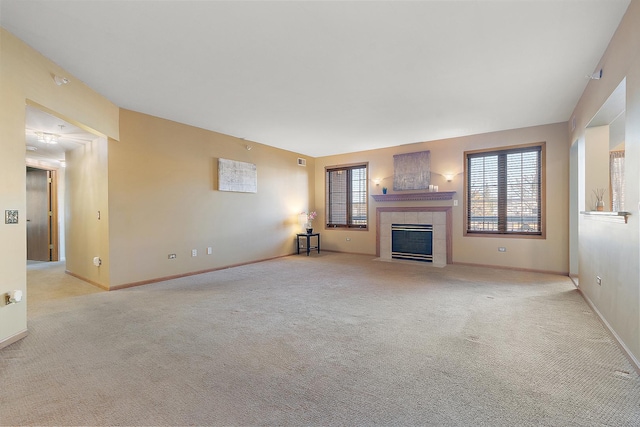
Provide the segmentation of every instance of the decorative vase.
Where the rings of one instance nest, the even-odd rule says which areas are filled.
[[[387,188],[385,187],[382,188],[382,193],[385,194],[387,194]]]
[[[313,228],[307,228],[306,230],[307,234],[312,234],[313,232]]]
[[[598,200],[596,203],[596,210],[599,211],[604,211],[604,201],[602,200]]]
[[[313,228],[312,223],[313,222],[309,221],[305,224],[307,234],[312,234],[313,232]]]

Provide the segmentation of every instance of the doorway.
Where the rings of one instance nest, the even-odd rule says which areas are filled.
[[[46,170],[27,166],[26,170],[27,216],[27,260],[34,261],[58,261],[59,257],[57,197],[57,174],[55,170]]]

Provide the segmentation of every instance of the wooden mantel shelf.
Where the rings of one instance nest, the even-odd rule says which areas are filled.
[[[411,201],[421,201],[444,200],[451,200],[456,192],[451,190],[450,192],[434,192],[412,193],[404,193],[382,194],[376,194],[372,196],[376,202],[388,202]]]

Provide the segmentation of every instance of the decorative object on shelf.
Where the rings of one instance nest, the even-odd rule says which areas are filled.
[[[387,187],[383,187],[382,190],[382,194],[387,194]]]
[[[596,210],[597,211],[604,211],[604,195],[606,191],[606,189],[602,188],[597,188],[594,190],[592,190],[596,198],[596,204],[595,202]]]
[[[307,234],[309,234],[313,233],[313,228],[312,224],[313,220],[317,217],[317,213],[314,211],[310,212],[304,212],[300,215],[305,215],[306,217],[306,222],[305,226]]]

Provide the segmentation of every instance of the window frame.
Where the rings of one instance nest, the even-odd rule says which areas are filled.
[[[464,165],[463,229],[463,236],[468,237],[487,237],[510,238],[539,239],[546,239],[546,142],[537,142],[524,144],[465,151],[463,158]],[[539,201],[540,217],[540,233],[500,231],[479,231],[469,230],[469,157],[478,157],[478,155],[488,155],[506,154],[525,151],[529,148],[535,148],[540,150],[540,197]],[[499,215],[505,212],[504,207],[498,207]],[[501,220],[506,220],[506,214]]]
[[[340,229],[362,231],[368,231],[370,222],[369,217],[369,167],[369,162],[360,162],[356,163],[329,166],[325,166],[325,222],[324,220],[325,229],[333,230],[334,229]],[[353,169],[365,168],[365,205],[366,225],[352,223],[353,219],[351,215],[352,197],[351,179],[347,179],[347,206],[346,210],[347,216],[347,224],[329,224],[330,213],[331,211],[329,205],[330,201],[328,183],[328,173],[341,170],[347,171],[350,174]]]

